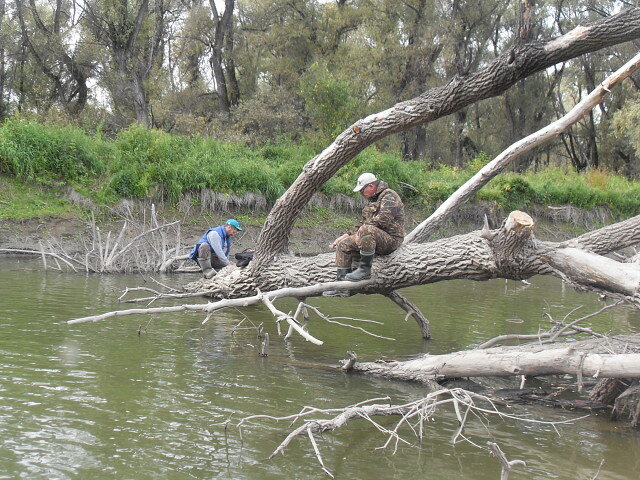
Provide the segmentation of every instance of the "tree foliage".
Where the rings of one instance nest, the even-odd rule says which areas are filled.
[[[179,2],[175,0],[59,0],[53,3],[34,0],[0,0],[0,119],[19,114],[73,122],[90,129],[101,125],[114,134],[135,122],[174,133],[198,133],[255,144],[282,139],[309,139],[321,145],[356,120],[484,67],[518,43],[543,41],[563,34],[578,25],[603,19],[628,7],[627,2],[613,1],[544,0],[537,2],[445,0],[348,0],[324,2],[317,0],[240,0]],[[567,111],[636,49],[628,42],[563,63],[524,79],[502,95],[462,109],[432,125],[419,126],[381,140],[376,148],[401,153],[404,158],[462,167],[482,151],[492,155]],[[570,165],[578,171],[601,167],[631,175],[637,172],[636,150],[627,115],[621,112],[638,91],[636,82],[602,103],[598,109],[555,142],[518,160],[517,171],[549,165]]]

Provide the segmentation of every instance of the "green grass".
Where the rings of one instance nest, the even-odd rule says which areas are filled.
[[[308,143],[295,143],[288,141],[251,148],[242,144],[221,142],[213,138],[179,136],[134,125],[109,141],[98,134],[91,135],[77,128],[38,124],[32,121],[10,120],[0,125],[0,174],[29,184],[55,186],[67,183],[99,205],[109,204],[124,198],[163,200],[174,205],[184,193],[208,189],[222,193],[261,193],[273,202],[287,189],[300,173],[305,163],[319,153]],[[505,173],[494,179],[478,193],[477,197],[506,209],[525,208],[531,203],[575,206],[585,208],[605,206],[622,215],[640,214],[640,183],[605,171],[593,171],[583,174],[561,168],[548,168],[536,173]],[[321,189],[326,195],[341,194],[357,197],[352,188],[358,175],[365,171],[372,171],[398,191],[407,205],[427,206],[444,200],[491,159],[481,153],[464,169],[442,166],[434,168],[429,161],[402,161],[398,155],[381,152],[370,146],[338,171]],[[15,203],[13,197],[2,199],[4,215],[22,216],[41,207],[50,210],[64,210],[64,203],[45,198],[36,190],[31,196],[16,192],[16,198],[22,198],[25,206],[11,207]],[[336,215],[311,210],[308,221],[328,221]]]
[[[59,127],[39,124],[33,121],[7,120],[0,127],[0,173],[9,174],[21,179],[47,183],[58,181],[70,182],[99,175],[104,169],[106,163],[110,161],[111,155],[110,145],[98,138],[92,138],[79,129],[71,127]]]
[[[81,212],[77,207],[60,196],[53,194],[50,189],[28,184],[14,178],[0,177],[0,219],[10,219],[21,220],[34,218],[53,217],[67,218],[80,216]]]

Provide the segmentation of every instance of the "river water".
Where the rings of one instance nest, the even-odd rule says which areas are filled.
[[[113,318],[96,324],[66,325],[68,319],[130,307],[116,300],[127,286],[159,287],[146,277],[135,275],[100,276],[43,271],[38,260],[0,256],[0,479],[292,479],[330,478],[322,472],[307,436],[294,440],[283,455],[265,460],[291,430],[288,422],[255,421],[238,430],[236,421],[250,415],[289,416],[304,407],[339,408],[371,398],[389,396],[394,404],[419,399],[426,393],[421,386],[344,373],[331,368],[351,349],[363,360],[403,358],[422,352],[441,353],[466,348],[503,333],[532,333],[547,329],[545,311],[560,321],[575,307],[583,306],[568,318],[574,319],[603,306],[594,295],[578,294],[555,278],[535,278],[529,286],[519,282],[499,280],[487,282],[456,281],[407,289],[403,293],[430,317],[433,340],[423,341],[413,320],[404,321],[404,312],[381,296],[357,296],[347,299],[313,299],[311,303],[330,316],[372,319],[383,324],[349,322],[395,340],[377,338],[312,317],[310,332],[325,342],[320,348],[297,337],[286,343],[277,333],[273,317],[262,307],[223,311],[202,326],[202,314],[188,313]],[[640,479],[640,433],[598,415],[556,427],[483,415],[469,420],[466,436],[478,446],[467,443],[450,444],[457,425],[454,412],[444,406],[419,442],[407,427],[399,431],[412,444],[380,450],[387,437],[365,421],[354,421],[337,431],[316,436],[325,465],[337,479],[500,479],[500,464],[483,448],[488,440],[498,443],[509,459],[523,459],[528,465],[513,468],[510,479],[593,479]],[[624,333],[640,331],[640,314],[629,308],[617,308],[591,320],[590,325],[602,332]],[[576,419],[584,413],[519,405],[508,412],[546,420]],[[238,324],[262,324],[271,337],[269,357],[259,357],[255,330],[235,329]],[[194,277],[157,277],[164,283],[175,286]],[[278,304],[286,312],[296,306],[284,300]],[[394,419],[385,417],[379,423],[391,428]],[[504,386],[517,386],[515,379]]]

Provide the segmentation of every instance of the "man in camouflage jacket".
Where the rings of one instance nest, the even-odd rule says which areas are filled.
[[[387,255],[394,251],[402,245],[404,237],[404,205],[399,195],[384,182],[379,180],[371,173],[364,173],[359,177],[354,191],[360,191],[370,202],[362,209],[362,220],[345,234],[335,240],[331,245],[336,251],[337,280],[344,280],[357,281],[370,278],[372,262],[375,254],[380,255]],[[341,295],[345,292],[332,290],[324,293],[328,296]],[[357,269],[352,272],[351,267],[354,260],[358,261]]]

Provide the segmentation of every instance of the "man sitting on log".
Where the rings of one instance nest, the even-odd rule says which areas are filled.
[[[371,270],[374,254],[387,255],[398,249],[402,245],[404,237],[404,205],[398,193],[388,187],[387,183],[377,179],[373,173],[362,173],[358,179],[354,192],[359,192],[370,201],[362,210],[362,220],[346,233],[336,239],[331,245],[336,251],[337,280],[360,281],[371,277]],[[340,290],[330,290],[323,293],[327,296],[346,296],[347,292]],[[357,269],[351,272],[353,259],[357,261]]]
[[[229,219],[222,225],[213,228],[204,233],[198,242],[190,252],[189,257],[198,263],[202,270],[204,278],[211,279],[218,271],[230,263],[229,254],[232,244],[232,237],[239,231],[243,230],[237,220],[233,219]]]

